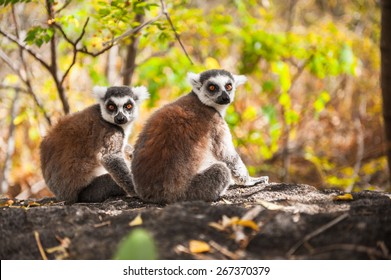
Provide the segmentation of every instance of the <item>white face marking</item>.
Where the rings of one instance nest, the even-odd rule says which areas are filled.
[[[198,90],[197,88],[193,88],[193,90],[197,95],[201,102],[206,105],[215,108],[219,112],[221,116],[225,116],[226,109],[233,100],[234,99],[235,91],[234,81],[230,77],[223,75],[217,75],[219,76],[212,77],[204,82],[203,86]],[[218,96],[224,91],[228,92],[230,97],[230,103],[226,104],[220,104],[216,103]],[[213,95],[208,91],[208,87],[210,84],[214,84],[218,86],[219,90]],[[232,91],[225,91],[225,87],[228,83],[232,85]]]
[[[110,123],[117,125],[123,128],[125,135],[126,139],[127,139],[131,130],[133,121],[137,118],[139,113],[138,111],[138,107],[135,102],[131,102],[132,106],[132,110],[128,111],[123,107],[133,99],[129,96],[124,96],[122,97],[111,97],[104,101],[102,100],[100,101],[101,111],[103,119]],[[118,114],[122,114],[126,118],[126,122],[122,124],[115,123],[115,118]],[[111,112],[106,108],[109,103],[113,103],[116,107],[115,111]]]
[[[205,81],[204,81],[202,85],[199,81],[201,75],[192,73],[188,73],[187,77],[189,81],[193,86],[193,90],[196,94],[202,103],[208,106],[215,108],[219,113],[224,118],[227,107],[233,102],[235,96],[236,86],[243,84],[247,80],[245,76],[241,75],[233,75],[234,79],[232,79],[226,75],[219,75],[212,77]],[[229,94],[229,100],[227,104],[219,104],[219,97],[225,94]],[[214,93],[207,89],[211,84],[215,85],[219,88]],[[229,91],[226,87],[229,83],[232,87]]]

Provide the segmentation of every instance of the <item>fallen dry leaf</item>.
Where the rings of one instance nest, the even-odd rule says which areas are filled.
[[[339,195],[333,198],[334,201],[349,201],[353,200],[353,198],[351,194],[349,193],[345,193],[347,194]]]
[[[10,199],[6,201],[0,203],[0,207],[8,207],[14,204],[14,200]]]
[[[142,225],[143,221],[141,217],[141,213],[139,213],[129,224],[129,226],[135,226]]]
[[[203,241],[197,240],[190,240],[189,243],[189,249],[191,253],[202,253],[209,252],[211,248],[210,248],[209,244]]]
[[[236,224],[241,226],[244,227],[250,228],[254,230],[254,231],[258,231],[259,229],[258,225],[255,222],[251,220],[238,220]]]
[[[240,219],[239,217],[235,216],[230,218],[224,215],[223,214],[222,220],[218,223],[214,222],[210,222],[208,225],[220,231],[223,231],[229,228],[233,228],[233,230],[236,226],[240,226],[250,228],[256,231],[260,230],[259,229],[258,225],[253,221],[252,220]]]

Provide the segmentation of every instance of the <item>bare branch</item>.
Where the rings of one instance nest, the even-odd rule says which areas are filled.
[[[0,84],[0,90],[4,89],[5,90],[13,90],[25,93],[31,93],[26,89],[21,87],[8,85],[4,85]]]
[[[163,14],[162,13],[157,16],[145,22],[134,28],[130,29],[126,31],[121,35],[109,41],[103,43],[104,46],[111,45],[122,39],[134,34],[137,33],[145,27],[155,22],[160,19],[160,18]]]
[[[73,49],[73,56],[71,64],[69,66],[63,75],[60,82],[61,86],[63,84],[71,69],[72,69],[76,62],[77,54],[79,51],[77,47],[77,45],[84,36],[85,35],[85,31],[89,21],[89,19],[88,17],[82,29],[82,31],[78,38],[74,42],[69,39],[60,25],[55,25],[60,31],[63,35],[64,38],[72,45]]]
[[[59,13],[67,7],[71,2],[71,0],[66,0],[66,1],[63,5],[63,6],[59,8],[56,12],[57,13]]]
[[[19,46],[21,48],[26,51],[36,60],[45,68],[49,71],[51,71],[51,68],[49,64],[47,63],[37,54],[24,44],[20,42],[19,41],[19,40],[10,34],[5,33],[5,32],[0,29],[0,34],[7,38],[9,40],[13,42]]]
[[[110,46],[106,47],[103,49],[95,53],[93,52],[88,51],[86,47],[85,46],[84,48],[77,50],[81,53],[89,55],[93,57],[96,57],[102,54],[108,50],[112,47],[114,46],[112,45],[108,45]]]
[[[185,48],[181,40],[179,35],[176,30],[170,17],[168,12],[164,1],[162,0],[160,0],[162,7],[162,11],[170,25],[175,35],[175,36],[181,47],[191,64],[194,64],[188,53]]]
[[[79,43],[82,38],[84,37],[87,25],[88,25],[89,21],[90,18],[88,17],[84,25],[83,26],[81,34],[79,36],[74,43],[75,46]]]
[[[160,0],[161,4],[161,13],[157,16],[141,24],[135,28],[130,29],[125,32],[121,35],[111,40],[104,43],[103,44],[104,46],[110,44],[110,47],[111,46],[118,41],[123,39],[138,32],[147,26],[155,22],[161,18],[164,15],[169,23],[171,28],[174,33],[176,38],[185,54],[191,64],[194,64],[190,56],[186,50],[175,27],[174,26],[170,16],[167,10],[165,2],[162,0]]]
[[[31,95],[35,103],[42,112],[49,125],[51,125],[51,120],[43,106],[33,90],[30,82],[28,78],[27,77],[23,77],[22,73],[14,66],[11,59],[1,50],[0,51],[0,57],[20,79],[26,86],[28,90],[20,90],[27,93]],[[4,88],[4,87],[5,86],[1,87]]]

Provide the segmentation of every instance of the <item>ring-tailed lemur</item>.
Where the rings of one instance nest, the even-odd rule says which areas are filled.
[[[49,188],[56,196],[60,200],[70,203],[81,201],[98,202],[115,195],[134,194],[131,171],[125,160],[125,155],[132,154],[132,148],[126,143],[134,121],[138,116],[140,103],[149,97],[146,87],[133,87],[122,86],[120,87],[95,87],[93,91],[99,103],[73,114],[64,117],[51,129],[43,140],[40,147],[41,167],[44,179]]]
[[[136,193],[143,199],[147,201],[162,203],[169,203],[184,200],[201,200],[212,201],[217,199],[227,188],[233,182],[245,186],[268,182],[268,177],[253,178],[249,176],[247,169],[234,147],[231,134],[228,126],[224,119],[226,109],[234,98],[236,87],[246,82],[246,77],[241,75],[234,75],[224,70],[210,70],[199,74],[189,73],[188,78],[192,86],[192,92],[165,106],[154,113],[146,123],[135,145],[132,162],[133,181]]]

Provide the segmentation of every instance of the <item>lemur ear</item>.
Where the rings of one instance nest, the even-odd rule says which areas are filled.
[[[98,100],[104,99],[105,96],[107,91],[107,87],[101,86],[95,86],[93,89],[93,95],[98,99],[100,99]]]
[[[146,87],[142,86],[137,86],[139,87],[134,87],[133,86],[132,91],[134,95],[134,99],[137,103],[141,103],[143,101],[147,99],[149,99],[150,95]]]
[[[247,81],[247,77],[243,75],[233,75],[235,83],[235,85],[236,87],[243,84]]]
[[[188,73],[187,74],[187,78],[188,82],[192,85],[193,88],[200,88],[202,86],[200,82],[200,74],[197,74],[190,72]]]

